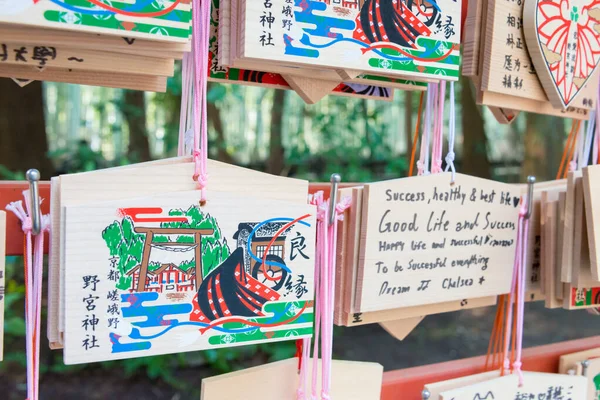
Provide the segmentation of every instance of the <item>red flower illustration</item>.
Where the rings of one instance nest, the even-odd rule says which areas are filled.
[[[538,2],[537,25],[537,30],[543,53],[558,91],[565,105],[570,103],[586,81],[592,74],[597,64],[600,60],[600,34],[595,30],[596,26],[600,28],[600,0],[587,1],[567,0],[543,0]]]

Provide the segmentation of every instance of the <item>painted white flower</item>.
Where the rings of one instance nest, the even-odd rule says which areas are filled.
[[[236,341],[235,336],[234,336],[230,334],[225,334],[221,339],[221,343],[228,344],[230,344]]]
[[[82,22],[82,17],[80,13],[76,13],[71,11],[67,11],[65,12],[61,12],[59,15],[59,19],[64,22],[68,24],[81,24]]]
[[[164,9],[165,7],[165,0],[157,0],[151,4],[156,9]]]
[[[113,14],[109,13],[106,13],[102,14],[93,14],[93,17],[98,20],[107,20],[111,18]],[[94,6],[90,9],[96,10],[100,10],[105,11],[105,9],[97,5],[92,5]],[[111,1],[106,0],[103,2],[107,5],[112,7],[113,5]]]
[[[380,59],[379,64],[380,67],[384,69],[391,69],[392,65],[392,62],[388,60],[384,59]]]
[[[149,33],[153,34],[157,36],[169,36],[168,32],[165,28],[161,27],[154,27],[149,30]]]
[[[440,43],[440,44],[437,49],[436,52],[437,55],[443,55],[447,53],[449,49],[444,43]]]
[[[246,335],[251,335],[255,333],[257,331],[254,329],[252,330],[250,330],[243,333]],[[248,322],[251,322],[256,324],[258,321],[255,319],[248,319]],[[256,329],[258,329],[257,327]]]

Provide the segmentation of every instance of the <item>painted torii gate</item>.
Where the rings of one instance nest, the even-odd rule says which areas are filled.
[[[137,287],[137,292],[144,292],[147,278],[150,255],[152,245],[174,247],[190,247],[195,246],[195,262],[196,290],[198,290],[203,279],[202,270],[202,244],[201,240],[202,236],[209,236],[214,234],[214,229],[171,228],[151,228],[139,227],[134,229],[135,233],[146,234]],[[155,234],[170,235],[193,235],[194,239],[194,243],[179,243],[175,242],[155,243],[152,242]]]

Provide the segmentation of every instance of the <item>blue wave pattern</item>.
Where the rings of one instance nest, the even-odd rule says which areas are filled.
[[[158,338],[163,335],[176,328],[188,326],[193,326],[199,328],[204,328],[210,325],[206,323],[185,321],[187,322],[181,322],[175,319],[164,319],[164,315],[173,315],[182,314],[189,315],[192,310],[192,304],[150,305],[143,304],[146,302],[154,301],[159,298],[159,294],[155,292],[143,292],[143,293],[121,294],[122,303],[126,303],[130,306],[121,308],[124,318],[128,318],[147,317],[145,321],[132,322],[131,324],[140,328],[151,328],[164,327],[166,328],[152,335],[143,335],[139,328],[133,328],[127,339],[140,340],[140,342],[133,342],[123,343],[119,340],[123,337],[114,333],[110,333],[110,340],[112,344],[112,353],[118,353],[147,350],[151,348],[152,344],[151,340]],[[248,333],[259,330],[259,327],[251,326],[235,329],[216,326],[210,329],[225,334],[235,334]],[[288,304],[282,311],[273,315],[267,323],[267,324],[278,321],[283,318],[290,309],[291,304]]]
[[[314,11],[325,11],[327,8],[327,4],[321,1],[307,0],[295,0],[295,5],[303,10],[301,11],[295,11],[295,19],[297,23],[305,24],[308,26],[301,29],[305,32],[299,42],[306,47],[295,47],[293,38],[284,34],[285,50],[285,54],[296,56],[311,58],[318,58],[320,55],[319,49],[326,49],[338,43],[346,42],[353,43],[362,48],[368,48],[372,45],[360,41],[352,37],[352,33],[356,27],[355,21],[351,20],[315,14]],[[384,59],[402,62],[411,61],[411,57],[388,54],[378,49],[373,49],[370,51]],[[419,57],[426,58],[435,56],[440,44],[439,42],[433,46],[426,48],[424,52],[419,54]],[[316,44],[311,42],[311,37],[320,37],[333,39],[329,42],[324,44]],[[342,30],[349,31],[351,37],[346,37],[341,33],[331,32],[334,28],[338,30]]]
[[[320,15],[315,14],[314,11],[325,11],[328,5],[324,2],[309,0],[295,0],[295,5],[303,10],[301,11],[295,11],[295,18],[296,22],[305,24],[314,25],[314,28],[303,27],[304,32],[313,36],[329,38],[343,38],[344,36],[340,33],[334,33],[330,29],[346,30],[352,33],[356,26],[355,22],[350,20]],[[320,54],[318,50],[294,46],[293,39],[287,35],[284,35],[285,47],[285,54],[311,58],[318,58]]]

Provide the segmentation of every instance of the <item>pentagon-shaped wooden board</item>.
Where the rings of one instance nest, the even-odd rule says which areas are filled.
[[[67,364],[90,362],[295,339],[312,336],[314,279],[315,206],[253,197],[244,192],[210,192],[206,205],[200,206],[200,191],[194,190],[99,203],[65,207],[64,275],[65,289],[65,320],[64,357]]]
[[[227,374],[202,379],[201,400],[280,400],[295,399],[299,383],[298,366],[298,358],[293,358]],[[383,374],[383,367],[379,364],[373,363],[333,360],[332,366],[331,399],[363,400],[379,400],[380,396]],[[308,377],[307,382],[311,382],[312,361],[308,360]],[[317,393],[321,393],[321,381],[319,373]],[[310,396],[311,388],[307,387],[304,392]]]
[[[515,374],[505,376],[473,384],[441,393],[440,400],[511,400],[523,398],[528,399],[543,399],[550,389],[554,396],[555,390],[565,398],[576,399],[584,399],[587,391],[587,380],[583,377],[566,375],[531,372],[525,371],[523,385],[519,387],[519,377]]]
[[[514,257],[521,187],[457,174],[455,183],[451,185],[451,173],[441,173],[368,184],[364,185],[359,266],[357,277],[356,312],[378,311],[413,306],[498,295],[509,292]]]
[[[5,265],[6,235],[6,211],[0,211],[0,362],[3,358],[3,350],[4,328],[4,314],[5,292]]]
[[[583,186],[585,201],[585,206],[587,226],[587,232],[591,262],[591,273],[594,280],[600,280],[600,164],[583,168]]]

